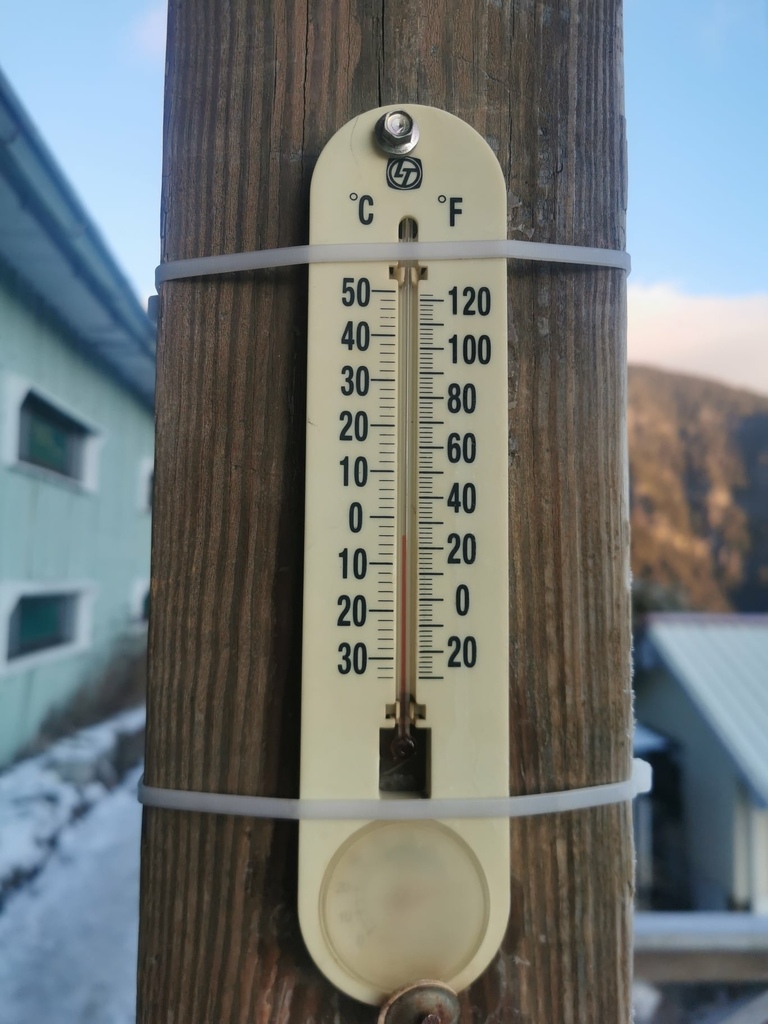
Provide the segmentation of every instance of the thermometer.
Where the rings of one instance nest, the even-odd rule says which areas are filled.
[[[509,823],[503,819],[428,820],[429,799],[508,796],[508,652],[506,260],[425,260],[409,258],[309,266],[305,562],[300,795],[309,799],[422,800],[426,816],[412,821],[303,821],[300,826],[299,913],[304,940],[316,964],[338,988],[374,1005],[399,988],[427,976],[461,990],[484,970],[501,944],[509,912]],[[319,157],[310,192],[311,243],[394,243],[480,240],[506,238],[506,185],[489,145],[469,125],[442,110],[411,104],[369,111],[342,127]]]

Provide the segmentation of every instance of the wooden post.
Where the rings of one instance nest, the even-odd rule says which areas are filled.
[[[624,246],[625,171],[620,0],[423,0],[352,4],[346,0],[170,0],[163,189],[163,256],[166,260],[306,242],[309,180],[316,157],[333,132],[355,114],[383,103],[412,101],[443,107],[472,124],[493,145],[509,184],[509,237],[616,248]],[[146,781],[157,786],[287,796],[298,794],[301,623],[306,269],[295,268],[165,284],[160,305],[152,603]],[[625,385],[625,276],[619,270],[511,263],[509,409],[511,601],[511,793],[533,793],[624,779],[630,769],[629,594]],[[295,907],[297,825],[153,810],[143,820],[138,1024],[375,1021],[375,1010],[340,995],[314,968],[301,942]],[[513,913],[503,951],[464,998],[465,1020],[546,1024],[629,1022],[632,877],[630,810],[622,805],[512,823]]]

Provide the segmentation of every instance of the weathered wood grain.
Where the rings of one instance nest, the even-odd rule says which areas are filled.
[[[413,101],[444,107],[479,129],[496,151],[509,184],[509,237],[623,248],[625,176],[620,0],[379,0],[170,0],[163,184],[163,258],[169,259],[306,242],[308,186],[315,159],[333,132],[356,113],[384,103]],[[161,297],[146,782],[154,785],[285,796],[298,794],[306,268],[166,284]],[[511,792],[528,793],[624,779],[630,766],[628,535],[625,436],[625,281],[620,271],[514,263],[510,268],[510,391]],[[138,1024],[222,1024],[374,1021],[375,1011],[336,993],[308,960],[295,914],[296,825],[156,811],[144,812]],[[628,1023],[632,873],[629,810],[615,807],[513,823],[513,913],[503,952],[465,997],[466,1021],[538,1024]]]

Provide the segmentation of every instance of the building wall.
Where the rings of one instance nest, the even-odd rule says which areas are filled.
[[[752,807],[750,815],[751,835],[750,852],[752,911],[758,914],[768,914],[768,810]]]
[[[43,313],[14,295],[7,281],[0,280],[0,454],[0,590],[9,604],[17,586],[37,585],[40,590],[72,582],[88,591],[88,635],[81,649],[40,652],[7,661],[8,618],[0,616],[0,763],[7,763],[36,733],[50,708],[61,704],[82,684],[96,679],[119,645],[141,635],[141,603],[149,580],[150,520],[147,491],[153,456],[153,418],[151,412],[124,387],[67,343]],[[90,453],[94,462],[86,486],[29,465],[13,464],[14,397],[26,381],[93,429]]]
[[[738,788],[737,800],[735,808],[734,831],[734,903],[737,909],[747,909],[752,905],[753,869],[751,860],[752,830],[752,805],[745,786],[742,782]]]
[[[716,736],[688,695],[672,676],[661,670],[642,673],[636,681],[636,714],[638,721],[677,741],[680,746],[681,776],[686,844],[691,872],[691,888],[695,909],[728,910],[735,896],[737,868],[741,856],[736,831],[736,812],[740,783],[735,767]]]

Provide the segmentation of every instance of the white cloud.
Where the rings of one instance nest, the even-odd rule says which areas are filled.
[[[165,55],[167,19],[167,0],[154,0],[137,18],[134,22],[131,33],[131,40],[134,47],[140,54],[146,57],[163,59]]]
[[[671,370],[714,379],[759,393],[768,394],[768,293],[740,296],[698,296],[685,294],[673,285],[661,283],[652,285],[630,284],[628,288],[628,357],[630,362],[650,364]]]

